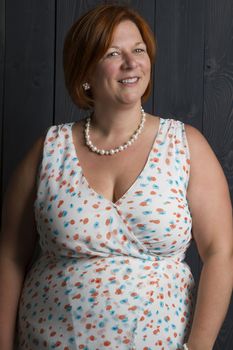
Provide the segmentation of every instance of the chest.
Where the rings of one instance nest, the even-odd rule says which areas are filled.
[[[137,179],[139,175],[143,170],[147,161],[147,153],[144,149],[137,152],[136,150],[129,152],[123,156],[123,155],[114,159],[109,160],[103,159],[91,159],[95,157],[86,157],[81,164],[85,178],[89,184],[97,193],[102,194],[106,198],[113,202],[115,202],[122,197],[125,192],[130,188]]]
[[[85,144],[81,133],[79,133],[79,140],[76,139],[75,146],[76,151],[83,174],[90,187],[96,192],[100,194],[110,201],[115,202],[121,198],[135,182],[144,169],[149,159],[150,154],[154,144],[156,133],[155,127],[152,131],[147,132],[131,146],[125,150],[113,156],[100,156],[90,151]]]
[[[60,151],[63,138],[57,140],[56,144],[48,140],[46,147],[41,179],[39,183],[38,196],[35,205],[40,240],[42,248],[64,255],[74,256],[82,254],[87,255],[108,254],[113,252],[136,255],[147,249],[156,254],[172,254],[182,253],[190,239],[190,229],[191,219],[186,198],[186,179],[185,170],[186,158],[179,142],[175,144],[173,152],[170,151],[171,137],[167,142],[160,136],[160,143],[153,132],[153,137],[149,138],[149,134],[136,144],[123,152],[117,157],[104,157],[96,155],[80,144],[76,151],[76,158],[73,143],[69,143],[70,133],[66,133],[68,141],[64,143],[63,152],[56,152],[56,145]],[[167,158],[171,152],[171,158]],[[96,194],[101,194],[103,198]]]

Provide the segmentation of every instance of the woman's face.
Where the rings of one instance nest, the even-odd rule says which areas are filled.
[[[133,22],[127,20],[122,22],[115,28],[111,44],[107,51],[98,63],[90,81],[95,103],[102,103],[104,106],[114,104],[124,104],[133,105],[141,103],[141,98],[147,87],[150,79],[151,67],[151,63],[147,51],[146,45],[143,40],[139,30]]]

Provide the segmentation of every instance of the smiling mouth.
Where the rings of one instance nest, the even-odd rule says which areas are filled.
[[[140,77],[131,77],[133,78],[128,78],[120,80],[119,81],[120,83],[125,84],[133,84],[137,82],[138,82],[139,78]]]

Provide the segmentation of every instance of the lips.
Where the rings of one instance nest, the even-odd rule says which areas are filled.
[[[139,79],[139,77],[135,77],[137,76],[133,77],[129,77],[119,80],[120,83],[125,84],[132,84],[136,83]]]

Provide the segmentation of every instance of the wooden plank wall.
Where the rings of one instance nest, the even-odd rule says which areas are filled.
[[[3,188],[5,188],[12,170],[34,141],[36,137],[42,133],[48,125],[53,123],[54,119],[54,56],[55,22],[55,0],[45,1],[35,1],[23,0],[19,2],[12,0],[6,0],[5,9],[5,38],[6,44],[4,68],[5,81],[4,88],[4,111],[3,115],[2,166],[3,170],[2,181]]]
[[[224,0],[220,2],[217,0],[207,0],[205,3],[205,18],[204,49],[203,82],[203,94],[204,98],[202,122],[203,127],[202,132],[207,138],[222,165],[228,181],[233,201],[233,107],[233,19],[233,0]],[[221,332],[217,340],[216,349],[233,349],[233,298]]]
[[[3,128],[4,104],[4,97],[5,75],[5,19],[6,21],[5,14],[5,0],[0,0],[0,129],[1,127],[0,134],[0,197],[1,199],[2,187],[2,176],[3,172],[2,161],[2,140],[3,132],[2,134]]]
[[[154,75],[154,92],[144,108],[148,111],[166,118],[171,117],[193,125],[203,132],[213,148],[225,171],[233,200],[233,110],[232,106],[233,86],[233,0],[145,0],[133,0],[131,1],[115,1],[133,6],[146,18],[157,37],[158,51]],[[0,123],[2,127],[0,135],[0,161],[1,165],[0,186],[4,191],[14,168],[35,139],[44,132],[49,125],[80,119],[84,114],[73,105],[65,89],[62,67],[62,51],[64,36],[69,27],[80,15],[93,6],[104,1],[90,0],[44,0],[38,1],[22,0],[18,2],[11,0],[0,0]],[[233,301],[215,346],[215,350],[233,350]],[[198,281],[201,265],[194,243],[189,250],[187,260],[191,267],[196,281]]]

